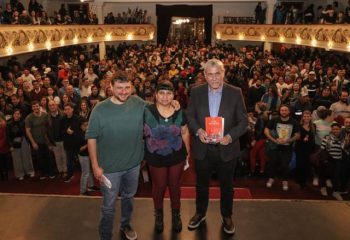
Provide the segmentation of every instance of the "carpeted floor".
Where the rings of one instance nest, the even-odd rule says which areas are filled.
[[[282,187],[281,182],[276,181],[275,185],[270,189],[265,188],[265,179],[261,178],[240,178],[235,180],[235,198],[240,199],[298,199],[321,200],[332,200],[332,196],[325,197],[321,196],[318,188],[312,187],[310,183],[306,188],[302,189],[297,185],[291,181],[290,184],[290,190],[287,192],[282,191]],[[0,192],[5,193],[19,193],[42,194],[75,195],[79,195],[79,189],[80,173],[76,172],[74,179],[69,183],[64,183],[62,179],[52,179],[40,180],[36,178],[32,179],[28,178],[22,181],[16,180],[11,173],[9,181],[0,181]],[[195,181],[191,172],[186,172],[183,178],[182,198],[194,198],[195,194],[194,185],[195,187]],[[137,194],[137,197],[151,197],[151,183],[149,182],[144,183],[140,177],[140,182]],[[214,180],[211,183],[212,187],[211,192],[211,197],[215,199],[219,196],[218,182]],[[344,198],[349,200],[350,196],[345,196]],[[100,195],[96,192],[90,195]]]

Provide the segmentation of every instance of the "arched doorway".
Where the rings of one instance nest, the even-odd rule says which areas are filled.
[[[177,5],[165,6],[156,4],[157,26],[157,44],[164,44],[168,36],[173,17],[183,17],[200,18],[204,18],[204,31],[205,29],[204,39],[203,39],[206,44],[211,43],[212,27],[212,5]]]

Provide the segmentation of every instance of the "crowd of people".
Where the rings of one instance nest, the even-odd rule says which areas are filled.
[[[5,4],[5,8],[3,11],[0,5],[0,24],[9,24],[32,25],[57,25],[80,24],[98,24],[98,20],[97,15],[90,10],[88,11],[84,9],[83,5],[80,5],[80,9],[75,11],[70,15],[66,8],[65,4],[61,4],[60,10],[54,12],[53,16],[49,16],[41,4],[36,1],[38,0],[30,0],[28,7],[26,9],[20,0],[15,0],[9,2]]]
[[[146,24],[150,23],[150,16],[148,16],[147,10],[143,10],[140,8],[136,8],[132,10],[133,9],[128,8],[128,10],[121,13],[117,13],[117,16],[114,16],[113,12],[109,12],[105,18],[104,20],[104,24]]]
[[[294,5],[286,6],[280,3],[276,5],[274,12],[274,16],[273,23],[278,24],[350,24],[350,3],[348,0],[348,5],[344,9],[340,9],[337,0],[333,4],[329,4],[325,7],[321,5],[315,9],[315,4],[310,4],[303,10]],[[262,13],[262,8],[258,5],[255,12]]]
[[[291,169],[294,169],[296,180],[301,187],[305,186],[310,178],[315,186],[321,185],[322,195],[327,195],[326,188],[331,186],[337,199],[341,199],[340,193],[346,193],[349,173],[348,134],[350,130],[349,81],[350,65],[346,58],[330,52],[325,52],[308,48],[283,48],[278,52],[264,52],[258,47],[247,47],[237,50],[230,45],[220,45],[214,46],[174,44],[167,46],[121,44],[117,47],[108,47],[106,60],[98,60],[98,49],[91,47],[71,47],[44,53],[39,57],[32,57],[23,67],[13,58],[9,60],[8,66],[2,66],[0,78],[1,152],[2,156],[12,157],[15,177],[21,181],[26,176],[33,177],[37,176],[41,179],[62,176],[65,182],[71,181],[79,158],[85,179],[80,193],[86,194],[87,189],[94,189],[89,172],[86,145],[83,135],[92,109],[100,102],[112,96],[111,81],[115,76],[122,75],[133,82],[133,93],[148,102],[153,102],[157,83],[163,80],[170,80],[174,86],[174,97],[183,109],[187,108],[192,88],[205,82],[202,67],[208,59],[217,58],[223,61],[225,68],[225,82],[242,89],[248,111],[249,129],[241,139],[242,157],[249,167],[248,176],[260,175],[268,178],[267,187],[271,187],[276,176],[281,175],[274,170],[282,170],[283,189],[288,190]],[[332,161],[328,161],[329,167],[338,170],[329,172],[325,175],[307,159],[320,149],[324,149],[330,153]],[[8,179],[8,161],[2,160],[1,179]],[[280,135],[292,137],[292,144],[278,140]]]
[[[76,10],[70,15],[67,10],[65,4],[61,4],[61,8],[54,12],[53,16],[48,16],[42,5],[35,0],[31,0],[27,8],[22,4],[21,0],[13,0],[5,4],[5,9],[0,8],[0,24],[22,24],[26,25],[77,24],[98,24],[98,18],[91,10],[87,11],[83,9],[83,4],[79,10]],[[274,10],[273,21],[274,24],[350,24],[350,1],[344,9],[340,9],[337,0],[332,4],[325,6],[319,5],[316,10],[314,4],[310,4],[302,8],[292,5],[288,6],[277,2]],[[145,24],[150,23],[150,17],[145,9],[138,8],[133,9],[129,9],[116,15],[110,11],[104,19],[104,24]],[[259,1],[254,10],[255,22],[261,24],[265,23],[266,19],[266,6]],[[224,17],[224,22],[231,22],[227,19],[231,17]],[[245,23],[252,23],[251,19]],[[236,20],[232,22],[230,23],[236,23]]]

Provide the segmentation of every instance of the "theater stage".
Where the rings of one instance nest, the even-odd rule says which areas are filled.
[[[163,234],[155,234],[153,230],[153,222],[152,199],[138,198],[135,202],[135,208],[132,222],[139,235],[139,240],[212,240],[223,239],[246,240],[282,240],[310,240],[314,239],[321,240],[350,240],[350,202],[322,201],[280,200],[239,200],[234,203],[234,216],[236,227],[236,233],[234,237],[228,236],[221,231],[221,221],[219,215],[219,201],[211,200],[207,216],[206,224],[202,225],[198,230],[190,231],[185,227],[181,233],[172,235],[170,227],[170,219],[169,200],[165,201],[165,230]],[[0,240],[98,240],[97,229],[99,214],[100,197],[83,197],[53,196],[0,194]],[[194,200],[182,200],[182,219],[185,226],[194,212],[195,206]],[[116,227],[114,239],[123,239]],[[119,220],[119,210],[117,210],[116,226]]]

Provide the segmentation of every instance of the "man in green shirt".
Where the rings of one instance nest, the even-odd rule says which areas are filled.
[[[40,180],[45,180],[48,175],[51,179],[55,178],[55,172],[53,160],[50,156],[49,152],[46,125],[48,118],[47,114],[45,112],[41,112],[39,102],[34,100],[32,103],[32,110],[33,112],[26,117],[25,122],[26,134],[31,143],[32,149],[37,158],[40,174]]]
[[[113,96],[98,104],[92,112],[86,136],[88,140],[88,147],[93,169],[94,175],[100,182],[105,183],[104,177],[108,179],[112,185],[109,189],[104,183],[101,187],[103,198],[99,228],[100,239],[107,240],[112,239],[113,226],[115,211],[115,204],[119,191],[121,194],[121,218],[120,229],[124,234],[127,239],[137,239],[137,234],[130,225],[131,214],[133,207],[133,198],[137,190],[140,164],[143,158],[143,114],[146,103],[140,98],[136,96],[131,96],[132,90],[132,83],[123,77],[120,77],[112,80]]]

